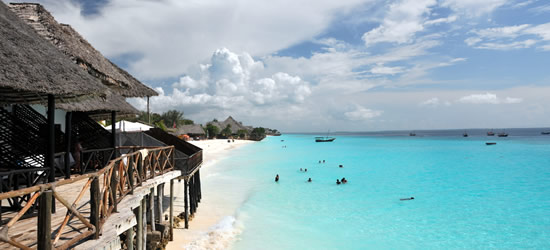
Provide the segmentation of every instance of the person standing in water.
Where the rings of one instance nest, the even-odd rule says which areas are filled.
[[[337,178],[336,184],[339,185],[341,184],[340,180],[338,179]]]
[[[310,178],[309,177],[308,182],[312,182],[312,179]]]
[[[279,175],[277,174],[275,178],[275,182],[278,182],[279,180]]]

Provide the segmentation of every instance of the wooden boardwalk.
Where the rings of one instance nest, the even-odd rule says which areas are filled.
[[[38,226],[37,216],[33,216],[25,219],[21,219],[9,229],[8,236],[18,241],[31,248],[36,248],[37,238],[37,224]],[[63,229],[59,239],[54,246],[59,246],[88,230],[88,229],[79,219],[71,219]],[[62,194],[65,199],[72,204],[79,194],[83,186],[86,184],[87,180],[86,179],[56,188],[56,191]],[[52,214],[52,240],[54,240],[59,231],[59,227],[65,218],[68,209],[59,202],[56,202],[56,213]],[[90,205],[89,200],[90,194],[89,189],[85,189],[84,198],[76,206],[81,214],[86,217],[89,217],[90,213]],[[17,213],[17,211],[11,211],[2,213],[4,223],[12,219]],[[0,242],[0,249],[19,249],[7,243]],[[7,201],[2,201],[3,205],[7,206]]]

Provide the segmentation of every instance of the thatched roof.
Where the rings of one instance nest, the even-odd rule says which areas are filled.
[[[201,125],[197,124],[194,124],[190,125],[185,125],[178,127],[178,129],[175,133],[176,135],[189,134],[193,134],[204,135],[205,133]]]
[[[103,93],[106,89],[97,78],[92,77],[76,65],[67,57],[57,49],[38,35],[33,29],[18,18],[4,3],[0,1],[0,104],[46,102],[48,93],[58,97],[62,97],[67,100],[76,97],[84,98],[86,95]]]
[[[237,122],[235,119],[230,116],[224,121],[222,122],[217,122],[213,121],[208,123],[216,126],[222,130],[226,128],[228,124],[230,126],[232,134],[238,134],[236,133],[240,130],[245,130],[249,131],[252,129],[250,129],[246,126],[242,125],[242,123],[241,122]]]
[[[62,109],[68,111],[76,111],[96,113],[101,113],[105,112],[116,111],[122,114],[137,114],[140,112],[133,107],[133,106],[126,102],[124,97],[109,92],[105,95],[99,96],[95,96],[81,100],[73,102],[63,102],[56,104],[56,108]]]
[[[92,46],[77,32],[69,25],[58,23],[54,18],[42,5],[33,3],[13,3],[9,6],[18,16],[36,30],[36,32],[54,45],[76,63],[92,75],[101,79],[104,84],[108,86],[117,94],[127,97],[136,97],[155,96],[159,94],[136,79],[127,72],[110,61]]]

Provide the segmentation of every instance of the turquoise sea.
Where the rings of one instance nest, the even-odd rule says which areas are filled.
[[[464,139],[459,132],[428,133],[416,132],[418,136],[410,137],[405,134],[339,134],[333,143],[314,143],[314,134],[294,134],[272,137],[231,152],[231,156],[217,163],[214,169],[217,173],[204,179],[205,190],[217,190],[227,197],[241,196],[237,210],[232,212],[214,230],[228,231],[227,227],[232,228],[231,249],[506,249],[550,249],[550,136],[543,136],[538,132],[512,133],[508,138],[489,137],[480,132]],[[336,185],[336,179],[346,178],[349,182],[343,185]],[[498,142],[493,146],[484,145],[488,141]],[[273,182],[276,174],[280,175],[279,183]],[[414,197],[414,200],[400,201],[407,197]],[[307,168],[307,172],[299,170]]]

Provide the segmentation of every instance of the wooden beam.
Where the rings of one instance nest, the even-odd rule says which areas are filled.
[[[189,207],[188,196],[189,198],[188,192],[188,188],[189,186],[188,181],[186,178],[184,181],[184,213],[185,229],[188,229],[189,227]]]
[[[151,231],[156,231],[155,226],[155,214],[154,209],[155,205],[154,198],[154,187],[150,189],[149,202],[149,207],[150,219]]]
[[[90,223],[95,226],[95,232],[93,236],[94,239],[98,239],[100,234],[100,212],[99,208],[100,200],[100,187],[99,180],[98,178],[94,178],[91,184],[90,189]]]
[[[170,195],[169,214],[169,227],[170,241],[173,241],[174,239],[173,230],[173,226],[174,218],[173,214],[174,192],[174,179],[171,179],[170,182]]]
[[[72,112],[68,112],[66,113],[65,122],[65,145],[66,147],[64,160],[65,174],[65,179],[70,179],[71,172],[70,169],[71,140],[72,126]]]
[[[48,250],[52,249],[51,234],[51,217],[52,199],[53,191],[49,190],[44,192],[40,195],[39,204],[39,209],[37,229],[38,233],[37,240],[37,250]]]
[[[136,218],[136,249],[139,250],[143,250],[143,204],[143,200],[142,200],[139,205],[134,211]]]
[[[163,222],[163,201],[162,203],[164,192],[164,183],[162,183],[157,186],[156,207],[157,216],[156,217],[158,218],[158,222],[161,223]]]

